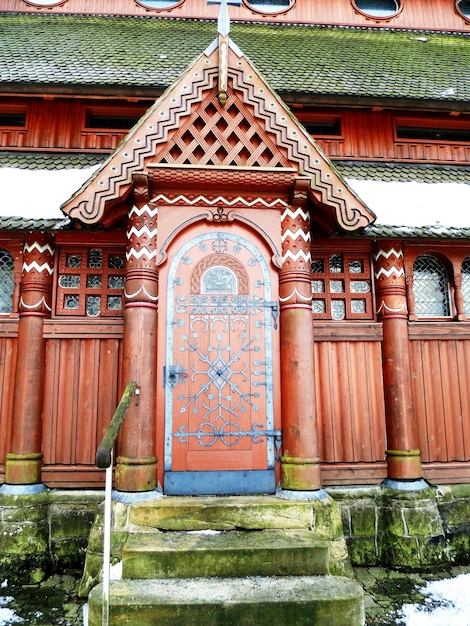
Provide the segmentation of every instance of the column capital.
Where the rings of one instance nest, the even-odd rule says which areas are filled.
[[[373,252],[374,264],[374,273],[376,285],[377,303],[377,315],[379,319],[390,318],[400,318],[407,319],[408,312],[407,308],[405,275],[403,257],[403,253],[401,242],[394,240],[392,241],[380,241],[375,243]]]
[[[49,233],[32,232],[26,235],[23,252],[22,280],[20,288],[19,315],[38,315],[49,318],[51,311],[52,277],[54,269],[54,262],[55,244],[53,235]]]

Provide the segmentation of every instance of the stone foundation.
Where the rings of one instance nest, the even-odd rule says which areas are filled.
[[[378,486],[366,487],[328,488],[328,492],[340,506],[344,533],[351,561],[354,566],[379,566],[402,569],[420,569],[470,563],[470,483],[435,487],[413,492],[396,491]],[[89,560],[96,561],[94,569],[99,570],[102,550],[102,533],[101,514],[93,525],[103,495],[103,491],[72,491],[52,490],[37,494],[17,496],[0,494],[0,581],[8,578],[9,582],[36,583],[52,572],[82,572],[87,551]],[[118,560],[127,532],[127,506],[115,505],[115,523],[113,537],[113,555]],[[337,519],[329,519],[327,508],[324,515],[318,514],[316,521],[317,530],[322,527],[325,534],[337,537]]]
[[[103,500],[103,491],[45,491],[34,495],[10,495],[0,494],[0,581],[7,580],[12,584],[19,582],[23,584],[40,582],[48,575],[55,572],[81,573],[85,557],[91,527],[95,517],[98,505]]]
[[[399,569],[420,569],[451,564],[470,563],[470,485],[465,484],[429,488],[418,491],[400,491],[379,487],[330,488],[329,493],[341,506],[344,531],[352,564],[358,566],[380,566]]]

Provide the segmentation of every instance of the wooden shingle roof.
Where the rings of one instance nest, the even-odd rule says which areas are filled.
[[[379,101],[423,101],[452,104],[453,108],[470,100],[470,38],[468,34],[379,29],[248,23],[232,23],[232,39],[254,63],[270,84],[281,96],[355,99]],[[180,74],[215,38],[216,25],[209,21],[167,19],[152,17],[24,14],[2,13],[0,17],[0,84],[3,91],[36,91],[98,93],[112,92],[154,95],[174,82]]]

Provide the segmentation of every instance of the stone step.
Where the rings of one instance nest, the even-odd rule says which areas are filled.
[[[315,510],[331,508],[330,499],[311,501],[291,501],[269,496],[234,496],[232,497],[188,497],[166,498],[133,504],[130,510],[129,523],[164,530],[194,530],[211,529],[218,530],[280,528],[312,528],[315,521]]]
[[[314,575],[330,573],[329,562],[328,542],[319,539],[314,532],[307,530],[286,530],[238,531],[217,531],[171,532],[131,533],[123,547],[122,560],[123,578],[188,578],[218,576],[234,577],[245,576]]]
[[[110,589],[110,623],[114,626],[154,626],[159,623],[168,626],[271,626],[278,624],[301,626],[364,626],[364,616],[363,589],[358,583],[350,579],[336,576],[298,577],[266,577],[226,579],[214,578],[150,580],[126,580],[112,581]],[[88,626],[102,626],[102,584],[93,589],[89,597]]]

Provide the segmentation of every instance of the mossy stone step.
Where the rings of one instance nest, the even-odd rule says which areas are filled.
[[[189,497],[165,498],[158,500],[136,503],[130,507],[129,520],[131,524],[166,530],[190,530],[213,529],[218,530],[280,528],[311,528],[314,522],[315,508],[323,508],[331,506],[330,500],[313,502],[284,500],[271,496],[235,496],[231,497]]]
[[[228,579],[215,578],[150,580],[128,580],[112,581],[110,592],[110,623],[114,626],[152,626],[160,624],[168,626],[270,626],[281,624],[300,626],[364,626],[364,616],[363,589],[357,582],[347,578],[331,576],[305,577],[259,577]],[[102,585],[93,588],[89,598],[89,626],[102,626]]]
[[[252,531],[192,532],[170,532],[136,533],[130,534],[123,548],[123,578],[185,578],[219,576],[235,577],[240,576],[316,575],[329,573],[328,566],[328,542],[319,539],[314,532],[307,530],[264,530]]]

